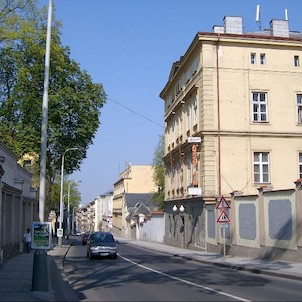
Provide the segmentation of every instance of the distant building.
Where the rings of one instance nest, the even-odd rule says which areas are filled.
[[[77,231],[86,232],[91,232],[95,231],[106,230],[110,231],[112,228],[112,212],[113,196],[113,192],[109,191],[97,197],[92,201],[88,203],[90,204],[79,206],[81,207],[77,209],[75,217],[75,227]]]
[[[95,231],[99,230],[103,230],[110,231],[112,228],[112,217],[113,197],[113,193],[114,192],[110,191],[108,192],[103,194],[99,196],[95,199],[95,221],[96,219],[95,227]]]
[[[138,225],[144,221],[144,217],[150,215],[153,210],[157,210],[158,206],[152,201],[153,193],[125,193],[123,198],[124,204],[123,209],[123,213],[122,217],[126,218],[122,233],[124,237],[130,238],[137,239],[137,229]],[[140,216],[141,220],[140,222],[138,218]]]
[[[192,245],[207,249],[209,242],[207,235],[207,222],[212,223],[215,204],[221,195],[228,197],[235,193],[257,194],[259,187],[278,189],[290,188],[295,180],[302,177],[302,64],[302,33],[290,31],[288,20],[271,20],[270,29],[257,32],[243,33],[243,18],[225,16],[223,26],[214,26],[212,32],[198,32],[186,52],[172,66],[168,80],[160,95],[165,103],[165,159],[166,171],[165,184],[166,216],[166,230],[165,241],[170,244],[186,247]],[[177,222],[173,219],[177,213]]]
[[[126,217],[128,211],[125,207],[125,202],[124,198],[126,193],[154,193],[157,189],[155,184],[153,180],[153,170],[151,165],[128,165],[125,169],[120,175],[118,181],[114,183],[113,206],[113,212],[112,223],[114,232],[119,233],[117,234],[125,235],[127,228],[127,224]]]

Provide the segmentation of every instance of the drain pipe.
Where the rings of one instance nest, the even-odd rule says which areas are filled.
[[[216,77],[217,85],[217,116],[218,144],[218,193],[220,197],[221,195],[221,149],[220,124],[220,91],[219,87],[220,82],[219,75],[219,60],[218,53],[219,47],[220,35],[218,32],[218,37],[216,45],[216,73],[217,79]]]

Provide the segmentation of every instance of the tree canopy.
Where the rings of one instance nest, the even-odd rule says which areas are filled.
[[[5,144],[20,158],[25,154],[30,153],[40,154],[41,140],[42,104],[44,88],[45,57],[47,21],[47,8],[38,9],[36,0],[5,0],[0,2],[0,140]],[[54,182],[60,171],[61,158],[65,150],[69,148],[78,148],[82,152],[66,152],[65,170],[66,174],[70,174],[74,171],[79,169],[82,161],[86,156],[86,151],[91,144],[100,125],[100,119],[101,109],[107,100],[102,84],[93,82],[91,76],[85,71],[81,69],[79,63],[72,59],[69,47],[62,45],[60,37],[61,24],[54,19],[52,27],[50,56],[49,89],[47,143],[47,177],[50,185]]]
[[[158,144],[155,149],[153,157],[153,161],[152,165],[153,169],[153,179],[158,188],[158,191],[153,195],[153,199],[158,205],[160,209],[164,209],[165,201],[164,191],[165,189],[165,167],[163,157],[164,159],[164,137],[163,135],[159,137],[159,141]]]

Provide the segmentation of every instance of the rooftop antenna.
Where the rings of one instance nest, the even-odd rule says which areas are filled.
[[[260,31],[261,31],[261,26],[260,11],[260,5],[258,4],[256,8],[256,22]]]
[[[285,20],[288,21],[288,12],[286,8],[285,11]]]

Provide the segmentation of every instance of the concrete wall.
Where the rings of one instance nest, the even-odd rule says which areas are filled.
[[[267,191],[260,189],[258,195],[242,196],[233,196],[227,200],[230,205],[230,209],[224,209],[232,222],[226,224],[225,237],[226,253],[232,255],[236,255],[256,258],[277,259],[302,262],[302,230],[301,226],[302,222],[301,205],[301,181],[296,181],[296,188],[287,190]],[[215,207],[208,206],[207,209],[206,239],[207,243],[207,250],[213,252],[222,252],[224,243],[223,229],[217,220],[222,210]]]
[[[220,199],[215,203],[205,203],[202,197],[189,200],[181,200],[166,203],[165,214],[165,227],[164,244],[175,246],[224,254],[224,241],[226,255],[256,258],[277,259],[302,262],[302,179],[296,180],[294,189],[269,191],[265,188],[260,188],[257,195],[232,195],[224,197],[231,208],[217,209]],[[231,221],[223,224],[217,221],[223,209]],[[180,205],[184,205],[184,212],[179,212]],[[174,205],[177,210],[173,212]]]
[[[137,223],[136,226],[136,238],[137,240],[141,240],[153,242],[162,243],[164,242],[165,228],[165,217],[163,212],[159,212],[161,213],[152,213],[146,217],[145,218],[143,223]]]

